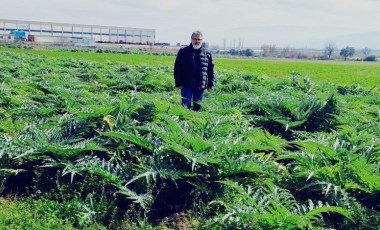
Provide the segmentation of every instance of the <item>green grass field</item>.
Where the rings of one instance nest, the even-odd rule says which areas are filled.
[[[375,62],[329,61],[286,60],[284,59],[237,59],[215,58],[216,70],[235,70],[260,76],[273,78],[289,76],[294,70],[303,76],[306,76],[317,82],[331,82],[338,85],[342,85],[359,84],[367,88],[379,87],[380,83],[380,62]],[[144,55],[146,54],[124,54],[85,52],[76,52],[53,50],[40,50],[12,49],[0,48],[0,50],[10,50],[14,52],[38,54],[56,58],[76,58],[98,62],[115,62],[124,63],[128,65],[135,65],[172,66],[175,60],[175,56]]]
[[[276,77],[289,76],[294,70],[304,76],[309,76],[313,81],[320,82],[325,82],[329,81],[337,85],[360,84],[368,88],[377,87],[380,85],[380,63],[353,62],[333,61],[312,61],[290,60],[251,60],[241,59],[237,60],[233,59],[217,59],[216,62],[217,66],[224,69],[236,69],[249,72],[261,76]]]

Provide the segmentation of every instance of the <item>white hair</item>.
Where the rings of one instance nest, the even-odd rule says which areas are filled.
[[[194,31],[191,36],[191,40],[192,39],[196,37],[199,36],[203,37],[203,34],[199,31]]]

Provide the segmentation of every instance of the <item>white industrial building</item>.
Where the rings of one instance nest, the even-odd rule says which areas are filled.
[[[155,44],[155,30],[153,29],[134,28],[124,27],[105,26],[78,24],[60,23],[33,21],[0,19],[0,35],[4,38],[13,31],[18,30],[26,31],[26,40],[44,43],[79,43],[88,44],[96,42],[97,43],[108,43],[131,44]]]

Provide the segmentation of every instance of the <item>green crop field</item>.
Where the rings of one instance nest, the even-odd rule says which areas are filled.
[[[281,59],[277,60],[247,59],[240,59],[216,58],[215,62],[217,70],[229,70],[238,71],[271,78],[284,77],[288,77],[291,73],[295,71],[318,82],[330,82],[339,85],[359,84],[367,88],[380,87],[380,62],[336,61],[316,61],[294,60],[287,60]],[[33,50],[19,49],[14,52],[30,53],[57,58],[79,58],[85,60],[100,62],[116,62],[131,65],[173,66],[175,56],[135,54],[121,54],[86,52],[77,52],[50,50]]]
[[[266,60],[218,59],[215,63],[221,67],[219,68],[228,69],[239,70],[256,74],[262,76],[274,77],[289,76],[294,70],[304,76],[308,76],[315,81],[320,82],[331,82],[340,85],[359,84],[368,87],[380,87],[380,63],[378,62],[371,63],[365,62],[355,62],[333,61],[314,61],[292,60]]]
[[[174,56],[47,50],[0,48],[0,229],[261,229],[377,229],[380,225],[380,114],[379,63],[281,60],[235,59],[216,58],[217,84],[213,92],[206,92],[200,113],[192,111],[181,106],[178,90],[174,87],[173,68]]]

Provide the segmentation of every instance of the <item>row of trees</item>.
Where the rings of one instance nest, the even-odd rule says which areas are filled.
[[[332,42],[328,42],[322,51],[297,49],[286,47],[280,49],[274,44],[265,44],[261,46],[259,50],[245,49],[240,49],[220,50],[214,51],[217,53],[230,55],[237,56],[245,56],[250,57],[254,56],[259,57],[279,57],[286,58],[309,59],[321,59],[328,60],[336,58],[335,54],[338,50],[337,46]],[[345,61],[349,58],[352,58],[357,52],[354,47],[346,46],[340,50],[339,54]],[[365,46],[361,51],[361,53],[357,59],[367,61],[376,61],[377,57],[374,55],[369,55],[372,50]]]
[[[356,51],[354,47],[346,46],[340,50],[339,55],[346,61],[348,57],[353,57],[356,52]],[[331,59],[334,52],[338,50],[338,49],[335,43],[331,42],[330,42],[328,43],[327,43],[324,50],[326,55],[327,59]],[[364,47],[361,51],[362,55],[363,55],[366,57],[362,59],[365,61],[376,61],[377,59],[375,55],[368,55],[371,53],[371,49],[367,48],[369,47]]]

